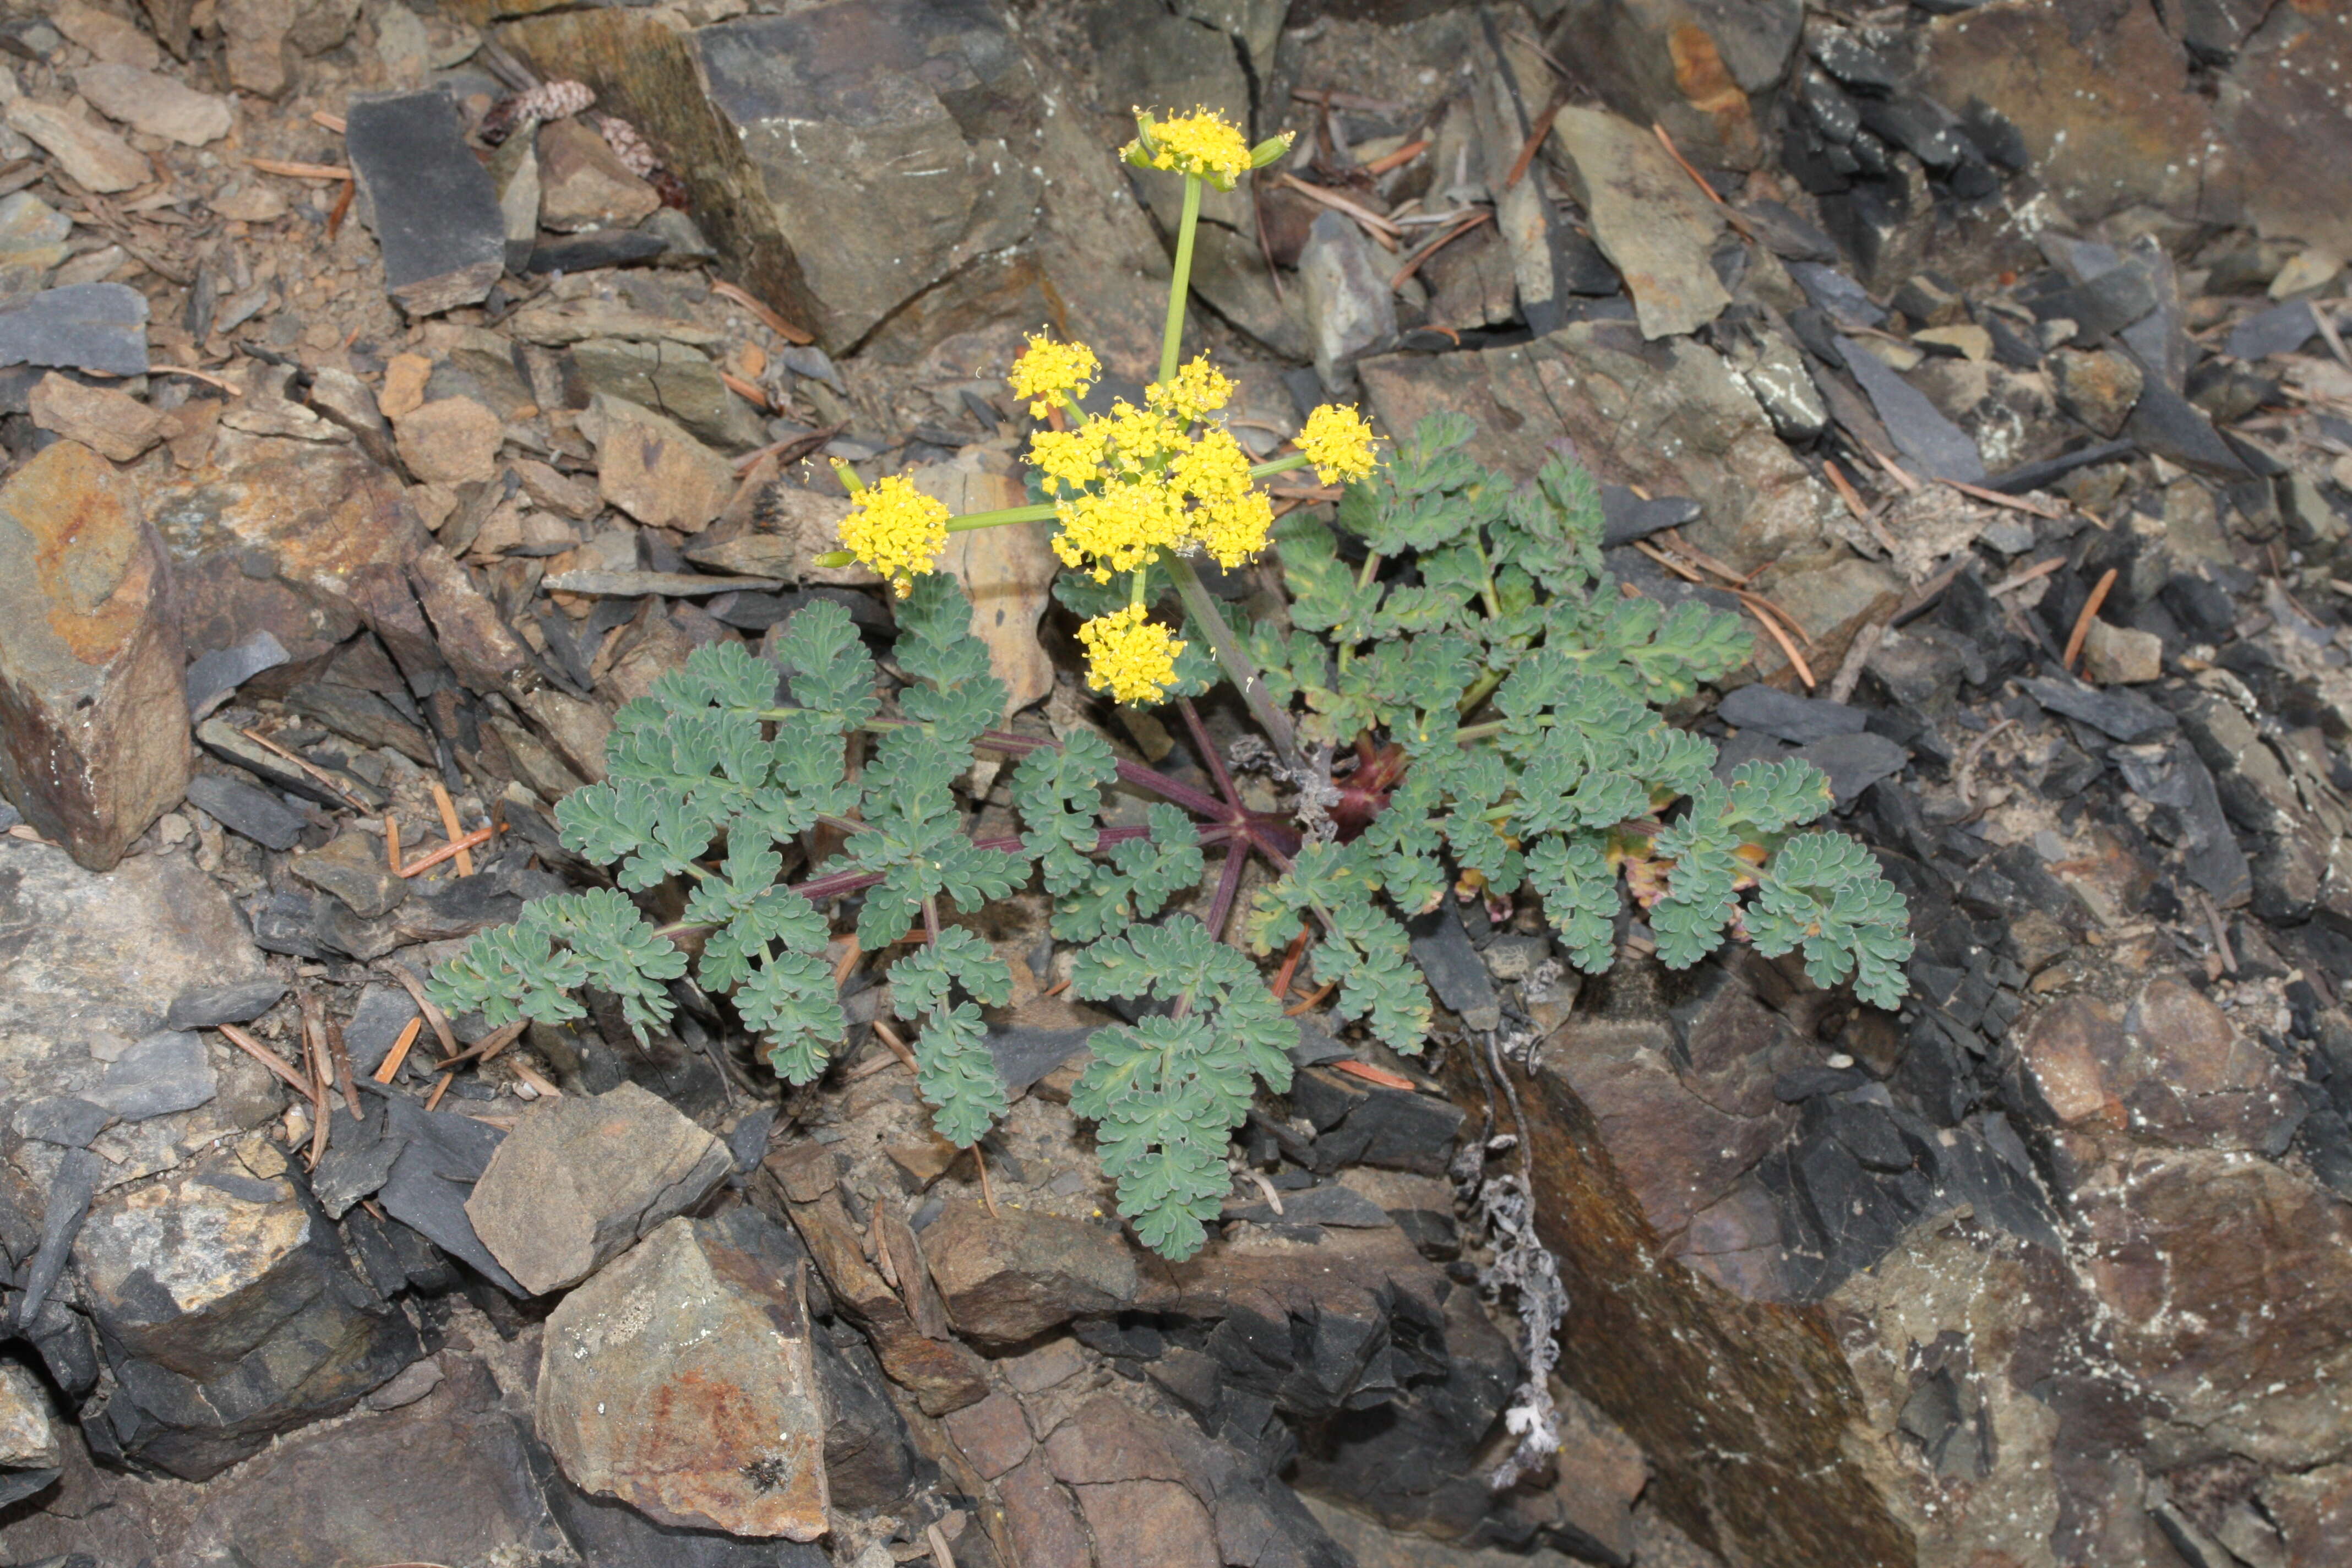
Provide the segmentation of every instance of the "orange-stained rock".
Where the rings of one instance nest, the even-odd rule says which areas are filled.
[[[811,1542],[827,1531],[826,1408],[814,1358],[803,1286],[748,1233],[768,1223],[751,1210],[739,1209],[714,1221],[675,1218],[563,1300],[547,1322],[537,1394],[536,1430],[571,1480],[586,1491],[613,1496],[665,1525]]]
[[[135,488],[96,451],[61,440],[33,458],[0,487],[0,789],[32,826],[92,869],[110,869],[150,823],[181,799],[189,773],[190,757],[182,647],[169,602],[167,563],[142,516]]]

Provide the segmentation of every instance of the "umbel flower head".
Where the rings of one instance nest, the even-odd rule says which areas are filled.
[[[1130,165],[1200,177],[1221,191],[1230,191],[1243,174],[1274,162],[1288,150],[1293,137],[1286,132],[1251,148],[1242,131],[1216,112],[1202,106],[1188,115],[1158,121],[1149,110],[1135,109],[1139,137],[1121,151],[1124,158]]]
[[[1108,691],[1121,704],[1156,703],[1174,679],[1174,659],[1187,647],[1165,627],[1148,619],[1144,606],[1134,605],[1097,616],[1081,626],[1078,635],[1088,654],[1088,684],[1091,689]]]
[[[1369,477],[1374,467],[1374,437],[1369,425],[1354,408],[1328,403],[1313,410],[1296,439],[1297,447],[1312,463],[1321,482],[1327,485]]]
[[[1099,364],[1092,350],[1080,343],[1057,343],[1037,333],[1027,338],[1029,347],[1014,363],[1007,379],[1016,395],[1029,400],[1032,417],[1043,419],[1058,400],[1066,395],[1073,402],[1083,400],[1099,374]]]
[[[858,491],[854,507],[839,526],[839,539],[859,562],[890,581],[897,595],[903,598],[911,592],[913,576],[933,570],[935,561],[946,544],[950,512],[946,504],[920,491],[904,476],[888,476]]]

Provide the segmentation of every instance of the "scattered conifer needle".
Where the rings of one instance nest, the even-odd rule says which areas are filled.
[[[471,877],[475,871],[466,835],[446,785],[436,779],[431,784],[434,800],[461,877]]]
[[[421,1014],[407,1024],[381,1064],[373,1076],[375,1082],[388,1084],[397,1076],[424,1026],[425,1019]]]
[[[2117,579],[2118,569],[2109,567],[2094,587],[2078,616],[2063,654],[2062,667],[2070,672],[2074,671],[2086,638],[2090,626]]]
[[[1408,1078],[1371,1064],[1350,1058],[1341,1058],[1331,1064],[1337,1070],[1380,1086],[1410,1091],[1418,1092],[1419,1086]]]

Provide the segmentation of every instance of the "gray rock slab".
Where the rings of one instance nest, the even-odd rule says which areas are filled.
[[[505,269],[505,225],[491,176],[467,148],[457,104],[438,89],[352,102],[347,109],[346,149],[383,255],[387,292],[413,318],[480,301]]]
[[[1594,238],[1624,279],[1643,337],[1652,339],[1691,332],[1717,318],[1731,301],[1709,258],[1723,223],[1718,210],[1696,190],[1653,133],[1603,110],[1573,107],[1561,110],[1552,122],[1554,143],[1568,162],[1576,195],[1590,217]]]
[[[466,1213],[466,1201],[505,1133],[482,1122],[453,1112],[427,1112],[414,1101],[399,1098],[387,1100],[396,1130],[406,1142],[377,1195],[386,1213],[518,1299],[529,1295],[481,1242]]]
[[[1849,803],[1875,782],[1900,773],[1909,761],[1909,753],[1892,739],[1864,731],[1833,735],[1801,748],[1793,754],[1821,769],[1829,780],[1833,796],[1840,805]]]
[[[2319,334],[2320,325],[2314,305],[2307,300],[2295,300],[2266,309],[2236,324],[2226,342],[2226,351],[2231,357],[2249,362],[2297,351]]]
[[[734,1163],[726,1144],[635,1083],[596,1096],[566,1095],[531,1108],[496,1152],[465,1206],[476,1233],[512,1277],[533,1295],[577,1284],[664,1221],[700,1202],[731,1170]]]
[[[1704,514],[1698,502],[1686,497],[1662,497],[1645,500],[1628,487],[1604,483],[1601,488],[1603,517],[1603,547],[1622,546],[1666,529],[1695,522]]]
[[[1349,384],[1355,361],[1394,343],[1397,329],[1393,294],[1368,241],[1351,220],[1328,210],[1316,216],[1297,268],[1312,331],[1314,362],[1327,390],[1337,391]]]
[[[186,679],[189,712],[192,720],[203,718],[227,700],[238,687],[255,675],[287,663],[291,657],[272,633],[264,629],[233,647],[211,650],[197,657],[187,666]]]
[[[305,818],[274,796],[256,785],[217,774],[199,774],[189,780],[185,798],[231,830],[270,849],[282,851],[293,848],[307,823]]]
[[[1862,387],[1901,454],[1912,467],[1926,476],[1978,484],[1987,477],[1982,456],[1973,437],[1948,418],[1922,393],[1854,340],[1841,336],[1837,341],[1848,368]]]
[[[2080,684],[2030,678],[2020,682],[2044,708],[2077,720],[2118,741],[2130,744],[2152,740],[2177,728],[2174,717],[2146,697],[2131,690],[2097,689]]]
[[[387,1097],[366,1093],[361,1100],[363,1114],[355,1120],[339,1098],[332,1101],[329,1147],[310,1176],[312,1194],[331,1218],[341,1219],[356,1203],[383,1188],[409,1140],[398,1128]]]
[[[28,364],[114,375],[143,374],[150,362],[146,332],[148,303],[138,291],[120,283],[91,283],[48,289],[0,311],[0,365]]]
[[[1452,908],[1448,904],[1407,922],[1412,953],[1439,1000],[1473,1030],[1490,1030],[1500,1026],[1500,1004],[1490,975]]]
[[[168,1029],[137,1040],[108,1067],[89,1098],[127,1121],[134,1121],[204,1105],[217,1092],[216,1078],[205,1045],[195,1033]]]
[[[76,1096],[58,1095],[29,1100],[18,1106],[10,1118],[10,1126],[22,1136],[68,1149],[85,1148],[92,1137],[115,1118],[109,1109]]]
[[[1860,732],[1867,727],[1867,714],[1848,706],[1822,700],[1803,698],[1759,683],[1737,689],[1723,699],[1717,710],[1726,723],[1743,729],[1758,729],[1777,738],[1801,746],[1835,736]]]
[[[410,1021],[419,1016],[419,1009],[407,990],[397,986],[372,985],[363,990],[350,1020],[342,1026],[347,1052],[356,1071],[364,1076],[373,1074]]]

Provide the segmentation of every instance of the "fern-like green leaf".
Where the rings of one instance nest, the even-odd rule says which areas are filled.
[[[1622,903],[1618,879],[1607,861],[1601,837],[1592,833],[1544,837],[1528,855],[1528,873],[1572,963],[1584,973],[1598,973],[1609,968],[1614,957],[1614,921]]]

